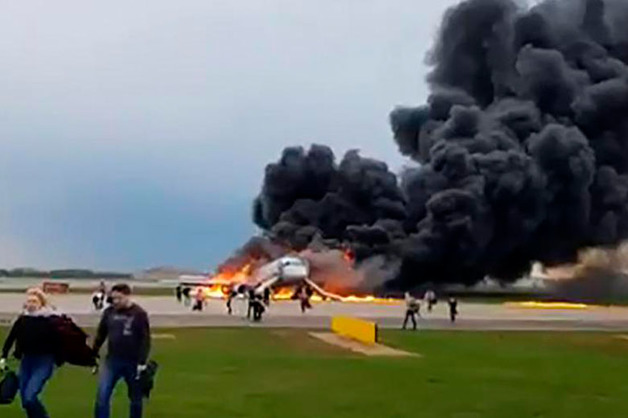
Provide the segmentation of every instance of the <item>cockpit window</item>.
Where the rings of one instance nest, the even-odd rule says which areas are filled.
[[[285,266],[300,266],[304,264],[301,260],[295,259],[286,259],[282,261],[282,265]]]

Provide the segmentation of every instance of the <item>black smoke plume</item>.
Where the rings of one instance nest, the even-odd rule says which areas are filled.
[[[349,151],[338,165],[332,151],[326,146],[314,145],[307,152],[301,147],[287,148],[278,162],[267,165],[262,192],[254,204],[254,220],[257,225],[270,231],[272,237],[277,241],[287,243],[296,250],[305,249],[316,237],[340,241],[365,234],[361,229],[369,229],[374,237],[380,231],[399,225],[407,217],[404,199],[395,176],[383,162],[361,157],[357,151]],[[372,245],[381,244],[375,241]]]
[[[581,247],[615,245],[628,236],[628,2],[621,0],[548,0],[530,8],[511,0],[467,0],[450,9],[444,16],[436,42],[428,56],[430,94],[424,106],[395,108],[389,116],[393,135],[400,152],[419,163],[419,168],[406,170],[398,180],[384,163],[349,152],[338,164],[330,148],[316,144],[309,149],[287,148],[278,162],[268,165],[260,195],[254,203],[254,222],[279,241],[303,249],[314,240],[327,240],[352,247],[359,262],[377,254],[402,263],[395,285],[409,287],[425,282],[473,284],[487,276],[507,281],[521,277],[535,260],[550,265],[574,261]]]

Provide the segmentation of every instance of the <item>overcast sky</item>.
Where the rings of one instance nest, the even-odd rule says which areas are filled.
[[[397,104],[417,104],[426,97],[424,58],[444,10],[456,0],[427,2],[423,0],[228,0],[69,1],[30,0],[3,3],[0,30],[0,266],[64,267],[69,266],[133,270],[162,264],[209,269],[255,232],[250,216],[250,202],[259,189],[265,164],[277,158],[285,145],[329,144],[340,155],[349,148],[360,148],[363,155],[384,159],[396,170],[404,164],[395,147],[387,123],[388,112]]]

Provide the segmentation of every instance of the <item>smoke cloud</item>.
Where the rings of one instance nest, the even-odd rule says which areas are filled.
[[[473,284],[487,276],[506,281],[514,280],[529,270],[533,260],[549,265],[576,261],[580,248],[616,244],[628,237],[628,3],[620,0],[549,0],[528,8],[513,0],[467,0],[447,11],[426,62],[432,67],[427,79],[431,92],[426,103],[415,107],[398,107],[389,114],[392,134],[400,152],[419,163],[419,168],[407,169],[397,178],[385,164],[350,151],[338,163],[329,147],[286,148],[278,162],[267,165],[262,189],[254,205],[254,222],[278,241],[299,249],[321,240],[353,248],[359,265],[374,256],[400,268],[390,284],[408,288],[425,282]]]
[[[594,248],[582,250],[579,254],[578,262],[573,269],[573,277],[567,280],[556,280],[550,283],[550,289],[554,295],[565,299],[596,303],[615,303],[624,301],[628,296],[628,244],[624,243],[618,247],[613,249]]]
[[[394,279],[399,266],[393,262],[382,255],[371,256],[355,267],[352,261],[345,257],[342,251],[335,249],[320,251],[307,248],[298,255],[307,260],[310,266],[310,278],[316,283],[327,291],[334,293],[369,293],[381,289],[390,280]]]

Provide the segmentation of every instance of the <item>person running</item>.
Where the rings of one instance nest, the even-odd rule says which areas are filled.
[[[203,309],[205,302],[205,294],[203,288],[199,287],[196,291],[195,298],[195,303],[193,307],[192,308],[193,311],[197,311],[201,312]]]
[[[254,289],[253,290],[252,288],[248,290],[247,295],[248,306],[247,309],[247,319],[251,319],[252,313],[254,318],[255,308],[256,306],[255,301],[256,297]]]
[[[95,407],[95,418],[110,418],[110,400],[115,387],[120,379],[124,379],[128,389],[128,396],[130,400],[130,418],[142,418],[143,398],[140,377],[145,370],[150,349],[150,327],[147,313],[138,305],[131,300],[131,288],[125,284],[117,284],[111,289],[112,305],[104,311],[99,324],[93,348],[94,353],[98,354],[104,342],[108,340],[107,357],[101,372]]]
[[[0,370],[5,371],[7,359],[12,348],[15,343],[15,357],[20,359],[19,378],[19,391],[23,408],[28,418],[48,418],[49,416],[39,397],[47,382],[53,375],[55,363],[55,356],[58,345],[58,336],[52,321],[52,317],[57,314],[50,308],[46,295],[41,289],[34,288],[27,290],[24,311],[18,318],[11,329],[4,344],[0,361]]]
[[[420,318],[420,306],[419,301],[415,298],[407,291],[404,296],[406,304],[406,312],[402,328],[405,330],[407,326],[408,320],[412,320],[413,330],[417,330],[417,324],[416,317],[419,316]]]
[[[226,302],[227,311],[228,315],[232,315],[233,313],[233,300],[237,297],[237,293],[234,287],[230,286],[228,290],[228,292]]]
[[[459,314],[458,313],[457,307],[458,303],[455,297],[451,297],[448,301],[449,308],[450,320],[453,324],[456,320],[456,316]]]
[[[187,286],[182,289],[183,301],[185,307],[189,307],[191,303],[191,288]]]
[[[108,294],[107,293],[107,288],[105,282],[101,280],[100,282],[97,290],[101,292],[104,295]]]
[[[264,289],[263,294],[263,302],[266,307],[268,307],[270,306],[271,294],[271,289],[267,287],[267,288]]]
[[[430,290],[426,291],[424,297],[424,299],[427,305],[427,308],[428,312],[432,312],[433,306],[437,304],[437,299],[436,295],[434,291],[430,289]]]
[[[102,309],[103,309],[104,304],[105,294],[99,289],[92,294],[92,305],[93,303],[94,310],[98,311]]]
[[[312,307],[310,300],[311,293],[310,293],[307,285],[303,285],[299,291],[298,297],[300,302],[300,307],[303,315],[304,314],[306,313],[307,309],[311,309]]]
[[[253,321],[256,322],[260,322],[262,319],[263,314],[265,311],[265,307],[263,301],[263,297],[260,295],[255,295],[253,301]]]
[[[92,302],[94,310],[98,311],[104,309],[105,302],[107,295],[107,289],[104,281],[100,281],[98,286],[92,295]]]
[[[183,294],[182,295],[183,289],[183,288],[180,284],[176,286],[175,291],[175,295],[178,303],[181,303]]]

